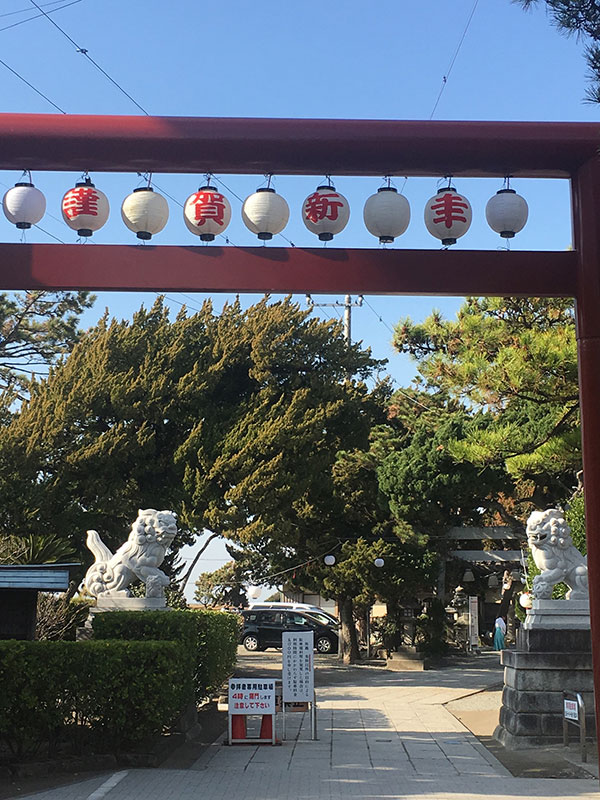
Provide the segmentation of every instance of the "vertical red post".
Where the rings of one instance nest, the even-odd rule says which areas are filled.
[[[600,158],[596,157],[583,165],[573,177],[572,186],[574,229],[574,244],[578,254],[576,312],[582,444],[591,622],[597,734],[600,730]]]

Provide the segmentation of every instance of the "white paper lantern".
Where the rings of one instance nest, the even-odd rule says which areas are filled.
[[[169,214],[168,203],[162,195],[155,193],[151,187],[141,187],[136,189],[124,199],[121,209],[121,214],[123,221],[128,228],[136,234],[139,239],[148,240],[155,234],[163,230],[168,220]]]
[[[515,234],[522,230],[528,220],[528,205],[524,198],[516,193],[514,189],[500,189],[488,202],[485,210],[487,222],[491,228],[503,238],[513,238]]]
[[[472,211],[469,201],[463,196],[458,193],[454,187],[446,187],[438,191],[436,195],[427,201],[424,212],[424,218],[427,229],[433,236],[441,240],[444,246],[455,244],[458,238],[464,235],[470,227],[472,216]]]
[[[30,182],[19,182],[5,193],[3,200],[3,210],[7,219],[19,229],[28,229],[41,220],[46,210],[46,200],[42,192]]]
[[[269,187],[260,188],[245,200],[242,207],[242,219],[247,228],[262,240],[269,240],[284,229],[289,219],[289,206],[284,198]]]
[[[385,562],[383,558],[376,558],[374,561],[374,565],[379,568],[383,567]]]
[[[184,205],[184,220],[188,229],[203,241],[213,241],[216,235],[223,233],[231,221],[231,207],[227,198],[213,187],[207,185],[202,187],[196,192],[189,196]]]
[[[519,597],[519,602],[522,607],[529,610],[532,606],[532,597],[530,593],[522,593]]]
[[[326,555],[324,558],[324,563],[328,566],[332,566],[334,565],[336,561],[335,556],[331,555]]]
[[[308,230],[317,235],[321,241],[330,241],[334,235],[340,233],[347,225],[351,213],[347,199],[335,190],[334,186],[318,186],[316,191],[307,197],[303,204],[302,211],[302,218]]]
[[[392,243],[395,238],[403,234],[408,227],[410,220],[410,206],[408,200],[392,186],[379,188],[377,193],[369,197],[364,206],[363,215],[365,226],[370,233],[379,238],[380,243]]]
[[[79,182],[63,196],[61,208],[63,219],[70,228],[77,231],[78,235],[82,237],[89,237],[106,223],[109,215],[109,203],[105,194],[95,187],[88,177],[85,181]]]
[[[252,586],[247,589],[247,594],[249,598],[254,600],[258,599],[261,593],[261,587],[259,586]]]

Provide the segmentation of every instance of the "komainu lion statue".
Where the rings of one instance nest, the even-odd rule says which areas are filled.
[[[563,512],[558,509],[548,509],[544,511],[535,511],[529,517],[526,530],[529,544],[535,564],[541,571],[540,575],[535,576],[533,583],[533,596],[538,599],[551,599],[554,585],[560,582],[566,583],[570,590],[566,595],[566,600],[588,600],[588,571],[586,558],[577,550],[573,543],[570,528],[564,518]]]
[[[168,576],[158,568],[163,562],[167,550],[177,533],[176,516],[172,511],[158,511],[154,509],[138,510],[138,516],[133,524],[127,541],[113,554],[103,542],[96,530],[87,530],[87,545],[95,557],[95,563],[88,569],[83,584],[91,596],[130,596],[129,587],[137,578],[146,584],[146,597],[164,597],[164,589],[170,582]]]

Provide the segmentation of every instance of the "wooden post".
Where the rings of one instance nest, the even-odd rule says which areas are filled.
[[[574,228],[574,243],[578,258],[576,312],[582,445],[589,582],[592,652],[595,691],[596,731],[600,731],[600,159],[595,157],[583,165],[573,177],[572,185]]]

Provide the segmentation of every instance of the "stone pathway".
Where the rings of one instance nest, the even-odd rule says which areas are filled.
[[[216,741],[188,770],[129,770],[36,794],[37,800],[217,800],[372,800],[376,798],[425,798],[431,800],[482,800],[512,798],[562,798],[566,800],[600,800],[596,779],[561,780],[514,778],[442,704],[498,683],[498,670],[444,670],[437,672],[401,673],[372,668],[357,668],[338,672],[333,668],[333,678],[318,688],[318,741],[310,741],[307,714],[288,714],[287,739],[281,746],[238,745],[230,747]]]

